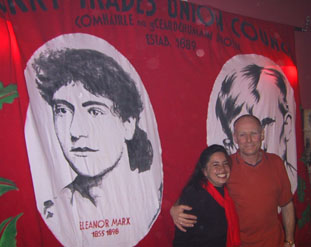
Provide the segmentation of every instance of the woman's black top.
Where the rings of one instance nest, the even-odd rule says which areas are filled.
[[[191,228],[186,228],[188,232],[182,232],[175,226],[175,236],[173,242],[173,247],[226,247],[227,223],[225,215],[225,211],[206,190],[201,187],[190,186],[183,192],[180,198],[179,203],[184,205],[188,205],[192,207],[192,211],[186,211],[185,213],[193,214],[197,216],[197,223]],[[223,196],[224,194],[224,189],[222,188],[215,187]]]

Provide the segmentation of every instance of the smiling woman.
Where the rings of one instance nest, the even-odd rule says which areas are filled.
[[[208,181],[208,182],[212,183],[213,186],[218,187],[222,187],[227,181],[230,175],[230,169],[229,162],[225,154],[221,152],[216,152],[211,156],[209,161],[207,162],[206,166],[203,170],[203,172]]]
[[[198,220],[194,227],[188,228],[186,232],[181,231],[176,226],[173,247],[203,246],[215,246],[219,247],[234,246],[239,246],[240,242],[238,221],[233,202],[229,195],[225,185],[229,178],[230,172],[231,161],[224,147],[217,145],[212,145],[203,150],[192,174],[188,182],[184,188],[179,199],[179,203],[190,206],[192,209],[188,212],[197,216]]]

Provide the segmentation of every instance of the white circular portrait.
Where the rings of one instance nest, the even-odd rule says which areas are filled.
[[[210,145],[215,143],[223,145],[230,154],[234,153],[238,148],[233,139],[233,123],[240,115],[249,114],[256,116],[260,120],[265,132],[265,136],[262,146],[263,150],[279,155],[283,160],[292,186],[292,193],[297,189],[297,159],[296,148],[295,125],[295,103],[293,90],[281,67],[268,58],[260,55],[252,54],[245,55],[237,55],[228,60],[223,66],[215,81],[210,97],[208,109],[207,124],[207,144]]]
[[[61,35],[47,42],[34,53],[27,63],[25,75],[29,97],[29,101],[25,129],[25,136],[35,193],[37,207],[43,219],[57,239],[65,246],[134,246],[147,234],[159,214],[161,207],[163,184],[161,149],[156,120],[148,95],[136,70],[126,58],[110,44],[103,39],[87,34],[75,33]]]

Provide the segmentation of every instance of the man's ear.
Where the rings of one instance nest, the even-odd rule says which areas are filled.
[[[131,117],[123,123],[125,130],[125,139],[127,140],[131,140],[133,137],[135,132],[136,126],[136,119],[132,117]]]
[[[233,140],[236,145],[237,143],[237,141],[236,134],[237,133],[233,132]]]
[[[261,141],[263,141],[265,137],[265,128],[262,128],[261,137]]]

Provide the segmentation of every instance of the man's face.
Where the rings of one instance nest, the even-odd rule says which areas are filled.
[[[134,120],[127,121],[123,122],[117,114],[113,112],[113,102],[107,98],[100,96],[96,96],[92,94],[83,87],[81,83],[77,82],[73,82],[65,86],[61,87],[53,96],[53,111],[55,131],[65,157],[74,171],[78,174],[82,175],[91,176],[101,175],[103,171],[110,168],[118,163],[122,155],[126,150],[125,140],[132,138],[135,128]]]
[[[289,129],[291,118],[284,118],[279,106],[287,109],[288,107],[276,83],[276,79],[269,70],[264,70],[261,75],[256,89],[260,96],[258,103],[249,90],[241,90],[242,84],[234,84],[234,96],[238,95],[237,105],[243,105],[241,113],[235,118],[237,118],[241,115],[251,113],[247,110],[252,108],[252,115],[258,117],[262,123],[267,123],[264,127],[265,135],[264,145],[263,149],[269,147],[269,152],[273,152],[278,154],[282,157],[286,149],[286,143],[285,139],[288,138],[288,131],[284,130],[284,128]],[[233,131],[233,124],[235,120],[234,118],[230,124],[230,127]],[[248,81],[244,82],[246,87]],[[235,151],[230,150],[232,154]]]
[[[249,117],[246,117],[241,119],[236,123],[234,133],[234,139],[235,141],[238,145],[240,150],[240,154],[245,157],[250,157],[255,156],[258,154],[261,147],[261,143],[264,138],[264,136],[263,132],[261,128],[255,120]]]

